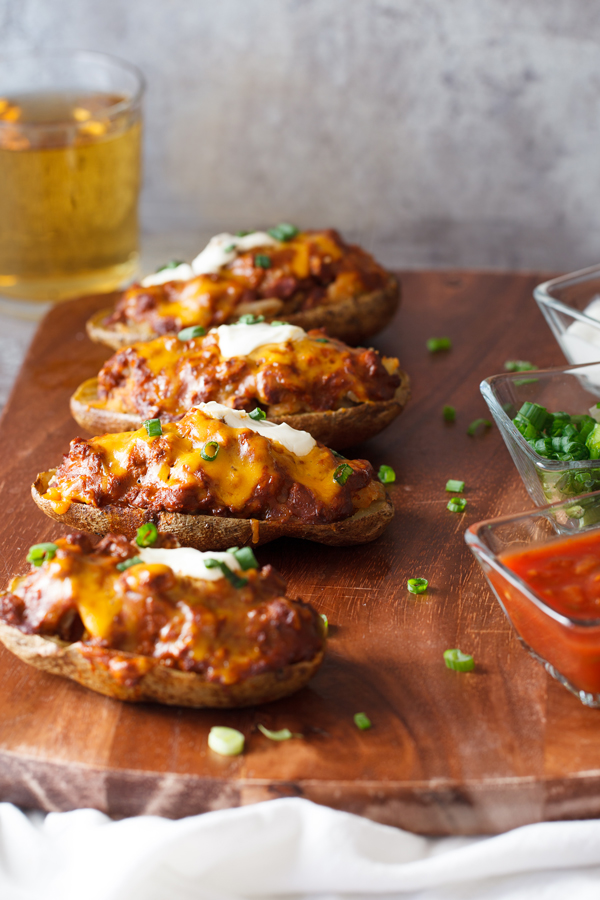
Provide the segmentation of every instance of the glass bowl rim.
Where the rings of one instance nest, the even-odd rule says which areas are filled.
[[[570,273],[552,278],[535,286],[533,293],[535,300],[539,303],[565,313],[587,324],[591,324],[600,327],[598,320],[592,318],[553,296],[551,292],[554,289],[584,282],[596,276],[600,277],[600,263]]]

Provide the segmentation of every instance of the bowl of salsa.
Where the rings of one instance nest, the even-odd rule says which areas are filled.
[[[476,523],[466,531],[465,540],[479,563],[494,594],[525,648],[543,665],[549,673],[577,696],[586,706],[600,708],[600,490],[581,497],[524,513]]]

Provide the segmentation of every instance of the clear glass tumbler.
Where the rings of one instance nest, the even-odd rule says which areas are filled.
[[[80,51],[0,57],[0,295],[21,302],[60,301],[80,294],[113,290],[134,274],[138,259],[138,229],[137,208],[140,183],[141,101],[144,89],[144,78],[134,66],[100,53]]]

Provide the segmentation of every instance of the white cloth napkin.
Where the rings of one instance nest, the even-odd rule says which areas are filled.
[[[597,900],[600,896],[600,821],[557,822],[526,826],[497,837],[429,839],[316,805],[301,799],[280,799],[238,809],[217,811],[176,821],[148,816],[115,821],[94,810],[27,815],[9,803],[0,804],[0,900],[232,900],[236,898],[364,898],[385,894],[405,900],[547,900]]]

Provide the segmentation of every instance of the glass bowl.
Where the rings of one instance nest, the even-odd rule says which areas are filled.
[[[594,266],[550,280],[534,288],[534,297],[567,360],[572,364],[583,364],[600,360],[600,266]]]
[[[552,412],[564,411],[572,415],[587,413],[589,408],[600,401],[600,363],[525,372],[505,373],[485,379],[480,385],[480,389],[532,500],[539,507],[550,502],[564,500],[600,489],[600,460],[562,461],[546,459],[537,454],[513,424],[512,419],[525,401],[538,403]]]
[[[600,708],[600,619],[579,619],[561,614],[552,608],[516,574],[503,564],[500,555],[505,551],[515,552],[532,544],[544,544],[557,538],[600,529],[597,524],[600,520],[600,491],[578,499],[579,508],[573,508],[572,501],[551,505],[545,508],[474,524],[465,532],[465,540],[481,567],[490,587],[515,630],[520,641],[536,660],[542,663],[550,674],[578,697],[585,706]],[[590,524],[582,526],[581,509],[588,515]]]

